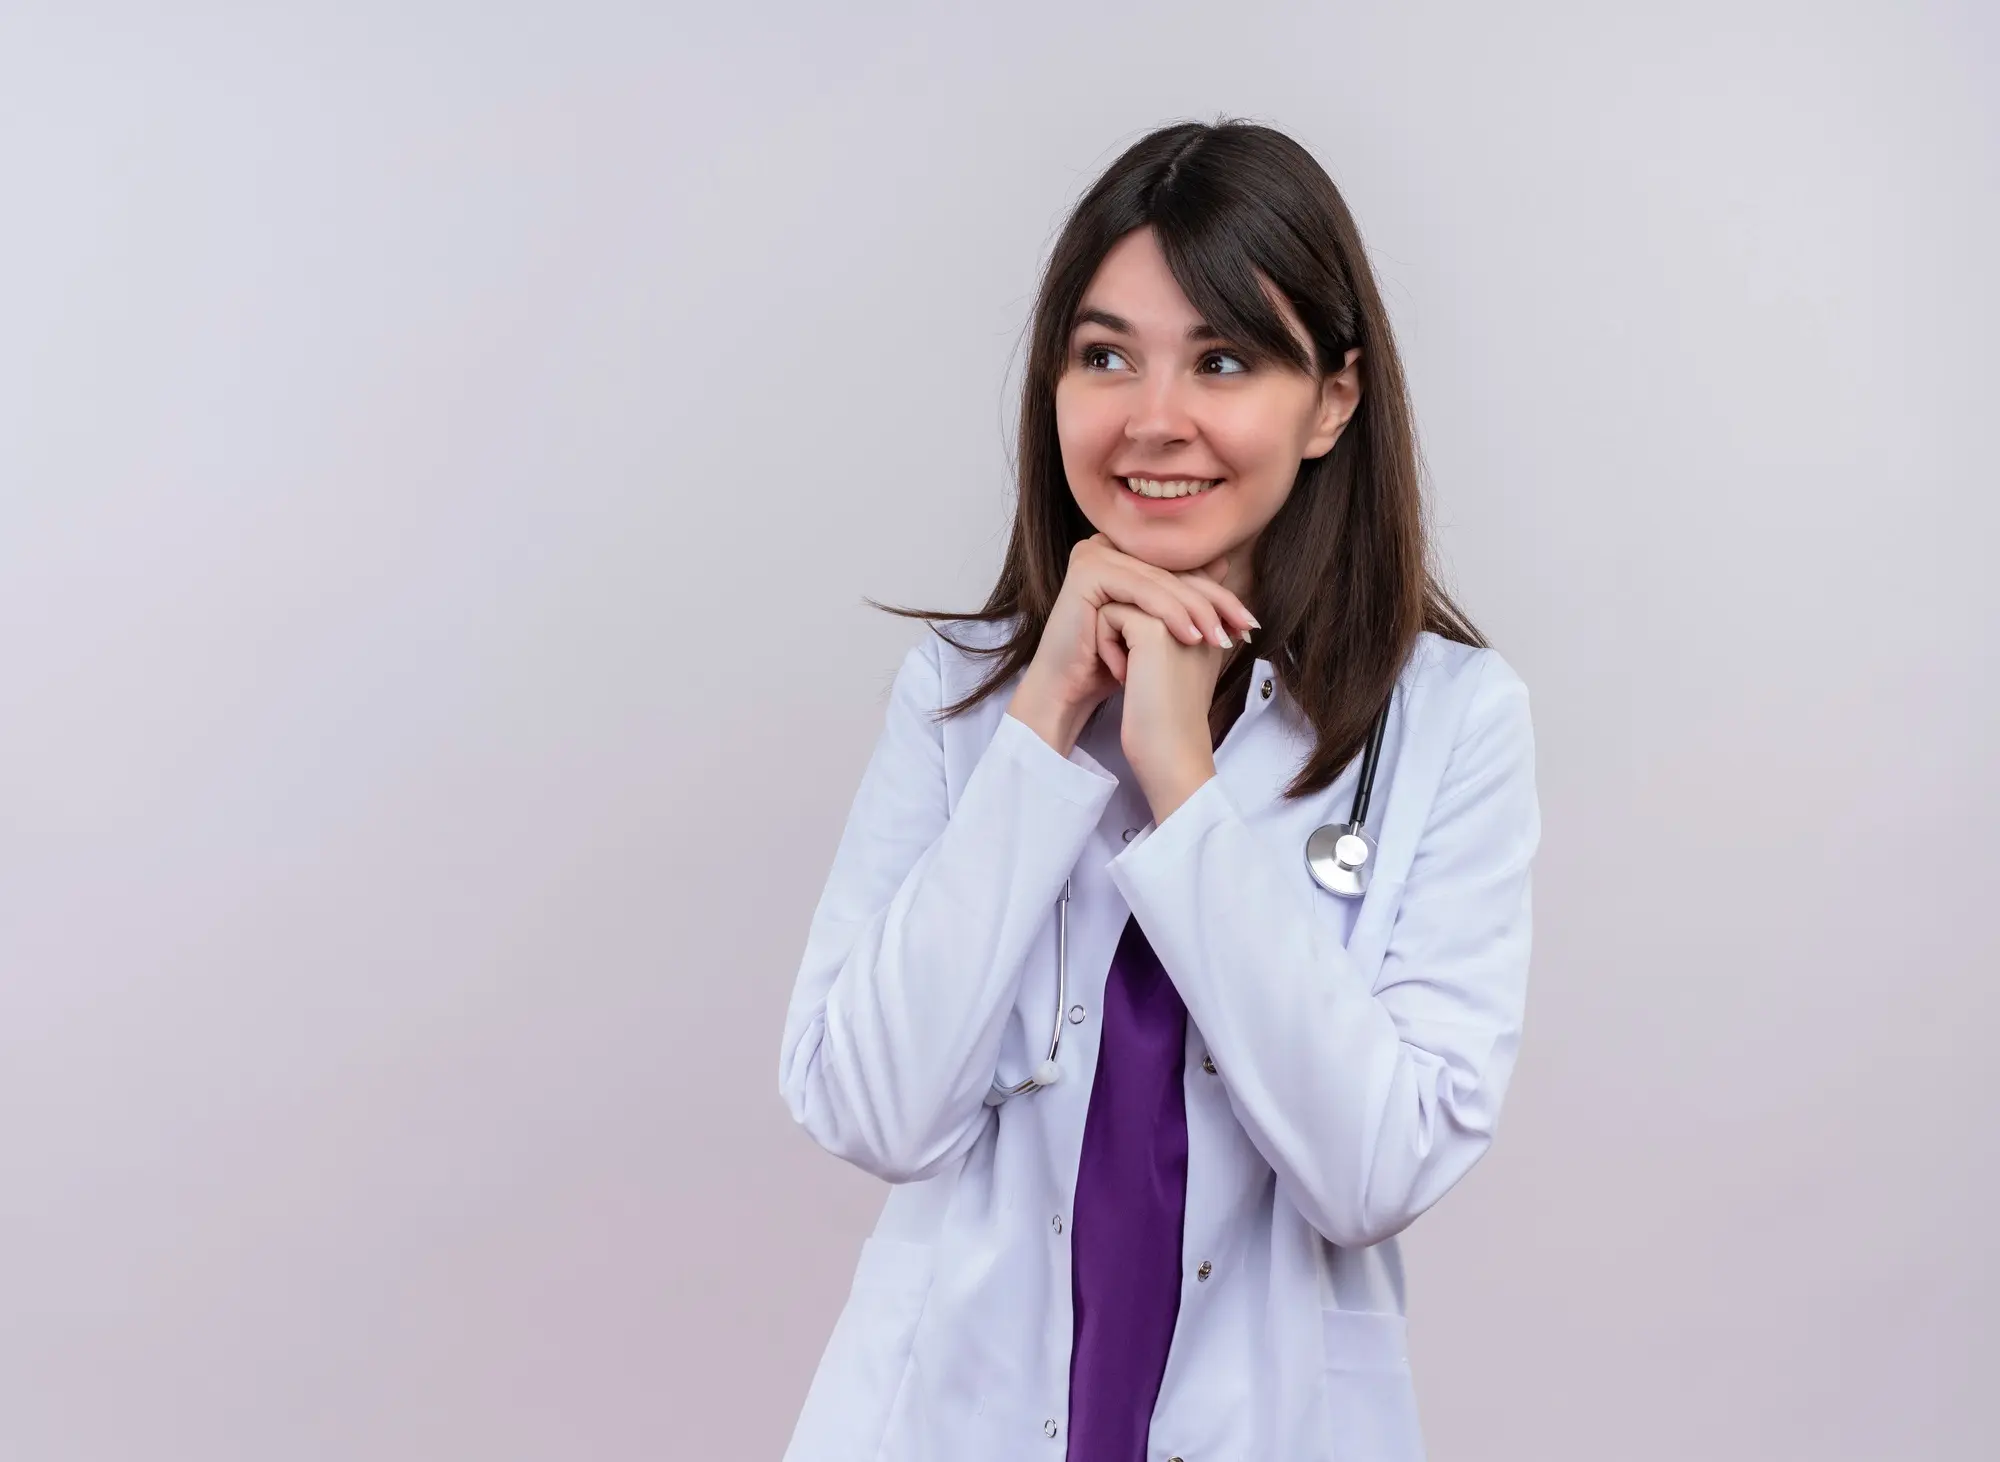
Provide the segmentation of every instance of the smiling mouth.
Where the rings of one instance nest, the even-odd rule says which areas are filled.
[[[1156,479],[1136,477],[1119,478],[1128,491],[1140,496],[1156,499],[1168,499],[1194,495],[1211,490],[1224,479]]]

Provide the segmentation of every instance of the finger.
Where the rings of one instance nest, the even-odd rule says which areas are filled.
[[[1209,638],[1218,617],[1205,597],[1181,584],[1177,577],[1132,558],[1108,567],[1099,582],[1107,604],[1123,602],[1161,621],[1177,638],[1191,645]]]
[[[1200,595],[1216,610],[1219,620],[1247,639],[1257,622],[1241,598],[1220,582],[1196,571],[1180,575],[1181,582]]]
[[[1096,638],[1099,657],[1113,677],[1121,686],[1126,678],[1127,655],[1118,618],[1115,614],[1107,613],[1111,606],[1099,608],[1096,618]]]
[[[1191,576],[1162,569],[1130,556],[1121,555],[1105,569],[1102,582],[1107,594],[1131,604],[1160,621],[1185,644],[1220,643],[1218,636],[1226,636],[1229,628],[1216,598],[1216,591],[1227,597],[1224,606],[1235,599],[1227,591]]]
[[[1232,619],[1239,634],[1245,627],[1242,621],[1247,615],[1232,593],[1200,575],[1162,571],[1159,592],[1173,595],[1173,601],[1181,604],[1189,621],[1195,625],[1197,632],[1194,636],[1180,636],[1190,643],[1206,643],[1223,648],[1231,648]],[[1151,600],[1142,596],[1141,605],[1171,625],[1171,620],[1157,610],[1151,610]]]
[[[1111,548],[1105,548],[1101,581],[1109,592],[1136,604],[1167,624],[1184,642],[1222,644],[1232,630],[1245,636],[1256,626],[1254,617],[1236,594],[1202,571],[1172,572]],[[1225,553],[1203,566],[1204,570],[1220,567],[1226,573],[1228,557]],[[1180,605],[1179,613],[1169,608],[1159,593],[1170,593]]]
[[[1181,575],[1184,580],[1194,581],[1197,587],[1215,603],[1224,615],[1244,631],[1247,639],[1249,630],[1256,627],[1256,621],[1238,595],[1226,588],[1226,580],[1231,556],[1225,553],[1200,566]],[[1215,593],[1216,588],[1223,591],[1219,594]]]
[[[1140,647],[1142,641],[1154,641],[1161,637],[1175,638],[1171,627],[1141,606],[1118,601],[1109,601],[1100,612],[1100,619],[1116,636],[1124,653],[1128,655]]]

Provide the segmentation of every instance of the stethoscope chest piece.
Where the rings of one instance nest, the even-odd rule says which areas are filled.
[[[1311,876],[1324,890],[1342,897],[1357,898],[1365,894],[1373,865],[1376,845],[1359,826],[1330,824],[1319,827],[1309,837],[1305,846],[1305,859]]]
[[[1305,860],[1312,878],[1322,888],[1338,896],[1357,899],[1365,894],[1376,858],[1377,843],[1364,831],[1390,708],[1386,703],[1374,719],[1364,751],[1357,788],[1347,823],[1321,825],[1310,834],[1305,845]]]

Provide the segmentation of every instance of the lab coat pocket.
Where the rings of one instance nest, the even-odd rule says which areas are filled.
[[[867,1462],[877,1456],[889,1418],[908,1369],[915,1329],[932,1278],[932,1244],[877,1236],[864,1241],[848,1298],[831,1334],[796,1425],[789,1457],[804,1462]]]
[[[1325,1382],[1333,1455],[1350,1462],[1421,1462],[1424,1456],[1411,1370],[1408,1362],[1405,1317],[1392,1312],[1373,1312],[1327,1308],[1322,1311],[1325,1360]]]

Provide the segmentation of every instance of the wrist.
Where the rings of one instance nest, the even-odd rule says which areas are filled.
[[[1156,824],[1163,823],[1217,773],[1211,756],[1189,756],[1177,761],[1173,766],[1149,778],[1142,778],[1142,789],[1145,793]]]
[[[1025,677],[1008,704],[1007,713],[1028,726],[1061,755],[1067,757],[1080,734],[1090,708],[1068,704],[1059,697],[1048,693],[1030,678]]]

